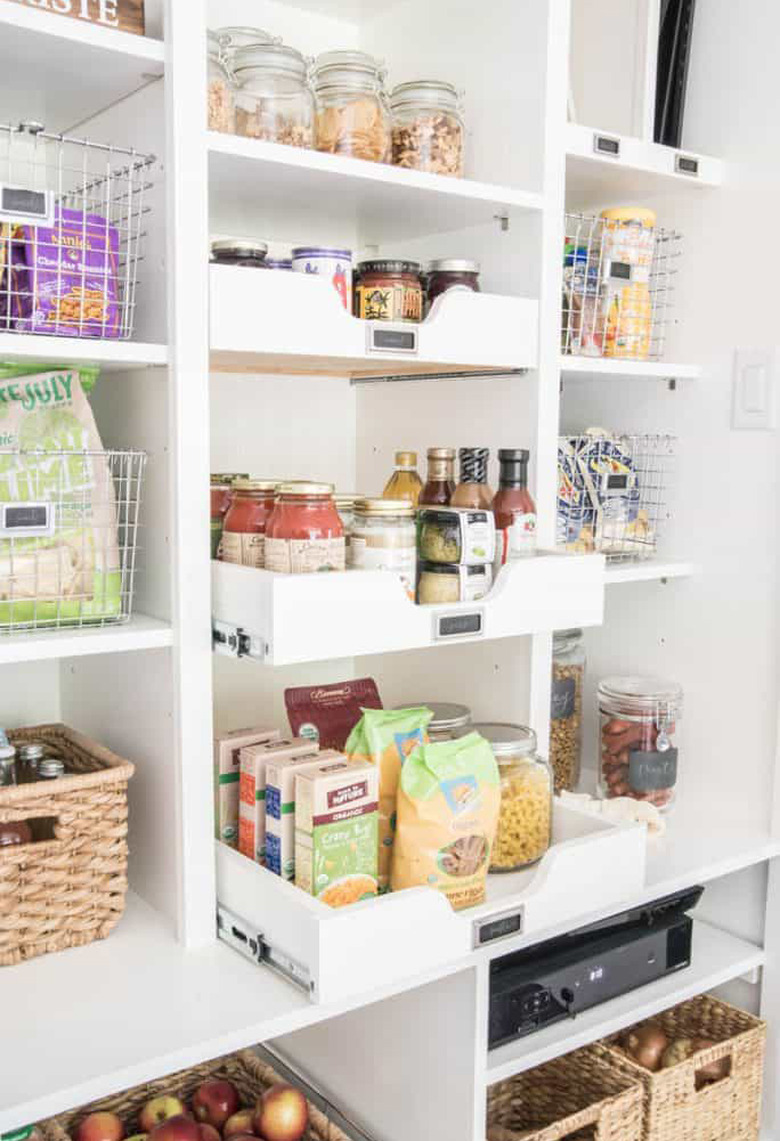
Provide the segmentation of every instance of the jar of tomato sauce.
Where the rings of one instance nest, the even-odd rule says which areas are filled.
[[[279,485],[277,503],[266,533],[266,569],[280,573],[309,573],[345,570],[345,542],[344,529],[333,498],[334,485],[325,483],[292,482]]]
[[[232,498],[232,485],[236,480],[249,478],[247,473],[212,473],[210,480],[210,516],[211,538],[211,559],[221,559],[221,544],[224,522],[228,512]]]
[[[277,483],[273,481],[248,479],[237,479],[232,486],[232,498],[224,524],[221,549],[221,561],[257,568],[265,567],[265,547],[268,522],[274,510],[276,498]]]

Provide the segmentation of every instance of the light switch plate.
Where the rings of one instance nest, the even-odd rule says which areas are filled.
[[[776,389],[778,374],[778,349],[741,349],[736,351],[733,382],[732,427],[736,430],[773,430],[776,424]]]

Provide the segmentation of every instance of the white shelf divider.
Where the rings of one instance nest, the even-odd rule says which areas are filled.
[[[134,616],[126,623],[95,627],[24,632],[7,635],[0,633],[0,665],[103,654],[166,648],[173,644],[173,632],[169,623],[139,614]]]
[[[666,381],[695,380],[702,378],[703,371],[700,365],[684,364],[671,362],[639,361],[568,355],[562,355],[560,363],[560,368],[563,379],[575,379],[612,378],[626,380],[658,379]]]
[[[45,367],[89,365],[99,365],[103,371],[125,371],[137,368],[161,368],[168,365],[168,346],[124,340],[103,340],[88,338],[53,337],[33,334],[0,333],[0,362],[15,362],[26,365],[39,362]]]
[[[763,966],[765,956],[762,948],[703,922],[694,921],[692,965],[582,1013],[573,1021],[568,1019],[489,1052],[484,1083],[489,1086],[616,1032],[672,1006]]]

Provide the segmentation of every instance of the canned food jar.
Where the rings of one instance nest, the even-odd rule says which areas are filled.
[[[351,538],[354,519],[354,509],[356,501],[362,497],[355,494],[334,494],[334,502],[344,530],[346,553],[346,565],[351,566]]]
[[[427,708],[433,715],[427,730],[431,743],[453,740],[466,735],[472,731],[472,713],[469,707],[456,703],[450,703],[419,701],[395,707],[400,710],[412,708]]]
[[[268,248],[267,243],[232,239],[216,240],[211,243],[211,260],[213,264],[259,268],[267,268],[266,259]]]
[[[235,85],[227,65],[219,37],[216,32],[207,31],[208,96],[208,105],[207,124],[209,130],[224,133],[235,133],[236,126],[235,111]]]
[[[368,320],[403,322],[419,322],[422,318],[423,289],[420,262],[389,259],[376,259],[359,263],[355,291],[355,316]]]
[[[316,149],[323,152],[344,155],[381,163],[389,161],[391,153],[391,121],[384,84],[385,72],[382,62],[364,52],[347,50],[327,52],[317,57],[311,74],[316,100]]]
[[[402,83],[394,89],[390,98],[392,118],[392,160],[394,165],[449,176],[462,177],[464,172],[464,146],[465,130],[460,93],[449,83],[431,80]]]
[[[549,849],[552,838],[553,774],[548,762],[537,754],[537,739],[534,731],[524,726],[500,723],[477,723],[471,728],[490,743],[499,768],[501,787],[501,805],[496,836],[491,855],[490,871],[499,873],[516,871],[538,862]]]
[[[471,292],[480,292],[480,266],[478,262],[466,259],[440,259],[429,263],[427,274],[427,298],[430,306],[442,294],[451,290]]]
[[[492,512],[480,509],[450,508],[421,509],[418,516],[420,557],[426,562],[475,566],[494,562],[496,543],[495,522]]]
[[[487,595],[492,585],[493,579],[492,567],[488,564],[480,566],[466,566],[436,563],[422,562],[418,567],[417,602],[422,605],[448,604],[462,602],[475,602]]]
[[[582,629],[571,629],[554,633],[553,641],[550,744],[550,758],[555,780],[555,792],[575,791],[580,778],[581,768],[583,695],[586,660],[582,642]]]
[[[313,145],[314,131],[314,101],[308,79],[308,64],[306,58],[295,49],[278,42],[239,49],[234,56],[234,72],[237,84],[236,105],[236,127],[238,135],[308,149]]]
[[[265,565],[265,545],[268,522],[274,510],[277,485],[276,481],[241,479],[233,482],[231,503],[224,522],[221,545],[221,560],[228,563],[262,569]]]
[[[406,500],[377,499],[363,498],[355,503],[351,542],[351,566],[357,569],[370,569],[390,571],[399,576],[410,598],[414,600],[416,583],[416,514],[414,505]]]
[[[600,775],[599,790],[602,797],[609,798],[624,796],[652,803],[662,811],[667,811],[673,802],[678,775],[678,731],[683,705],[683,691],[678,683],[658,677],[611,677],[603,680],[598,687]]]
[[[330,279],[343,304],[344,308],[349,310],[351,306],[353,283],[351,250],[320,247],[299,247],[292,250],[292,268],[294,272],[320,276]]]
[[[278,491],[277,504],[269,522],[266,534],[266,569],[279,573],[308,573],[345,570],[345,546],[344,529],[333,498],[333,484],[298,481],[280,484]]]

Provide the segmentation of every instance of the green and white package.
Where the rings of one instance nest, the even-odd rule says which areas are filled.
[[[6,526],[0,537],[0,626],[56,626],[104,621],[119,618],[122,606],[116,496],[109,464],[77,370],[62,369],[0,380],[0,504],[49,506],[27,520],[36,524],[35,534],[25,533],[25,517],[6,513]],[[38,527],[45,516],[46,525]]]

